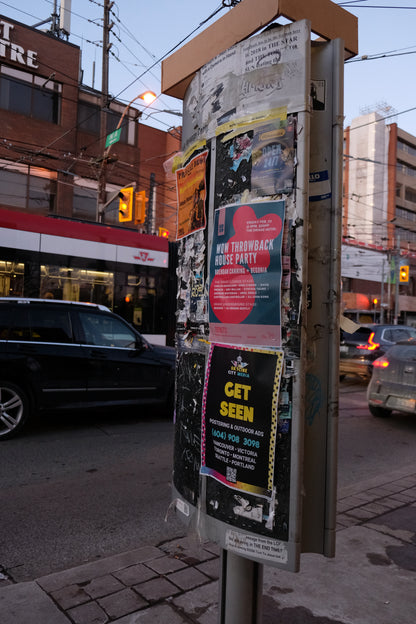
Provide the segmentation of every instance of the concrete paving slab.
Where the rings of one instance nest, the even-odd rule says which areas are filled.
[[[34,581],[3,587],[0,593],[0,621],[5,624],[68,624],[70,621],[58,608],[54,603]]]
[[[95,561],[73,568],[45,576],[38,579],[39,585],[48,592],[55,591],[71,584],[82,583],[115,571],[120,570],[129,566],[148,561],[165,555],[158,548],[151,546],[144,547]]]
[[[218,582],[213,582],[209,584],[185,593],[173,599],[173,604],[182,611],[189,618],[191,622],[195,622],[199,624],[218,624],[218,611],[219,587]]]
[[[150,608],[137,613],[134,613],[120,619],[114,621],[112,624],[189,624],[189,620],[184,618],[184,617],[170,606],[166,604],[162,604]]]
[[[125,588],[119,592],[101,598],[97,601],[100,606],[107,614],[110,618],[114,619],[141,610],[149,604],[133,590],[129,588]]]
[[[103,609],[95,602],[91,602],[86,604],[81,605],[68,610],[68,613],[74,623],[75,624],[107,624],[109,620],[107,615]]]
[[[303,620],[297,612],[297,623],[321,622],[313,618],[329,618],[325,621],[346,624],[391,624],[396,621],[402,624],[414,624],[416,620],[416,603],[414,599],[415,574],[399,566],[388,556],[388,548],[403,546],[402,542],[390,536],[363,526],[355,526],[337,533],[337,553],[335,559],[327,559],[319,555],[309,554],[302,555],[300,572],[296,574],[267,567],[264,571],[264,592],[268,597],[265,603],[268,610],[274,609],[275,621],[280,621],[281,612],[285,609],[299,609],[300,604],[305,610]],[[293,619],[296,611],[292,611]]]

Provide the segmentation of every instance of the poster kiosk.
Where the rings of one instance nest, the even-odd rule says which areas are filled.
[[[173,481],[175,510],[201,539],[216,542],[222,549],[220,622],[259,622],[263,564],[298,572],[302,551],[335,556],[336,448],[338,404],[338,380],[343,118],[342,68],[346,46],[341,39],[313,41],[312,29],[320,14],[286,24],[263,26],[280,15],[287,2],[244,0],[211,27],[228,31],[229,19],[240,20],[239,38],[227,47],[227,35],[214,58],[207,58],[204,32],[193,41],[190,49],[166,60],[162,78],[165,92],[184,99],[182,151],[175,160],[178,206],[177,376]],[[318,0],[320,10],[336,11],[351,16],[328,0]],[[343,25],[353,31],[357,24],[348,19]],[[348,38],[348,49],[354,48],[354,36]],[[190,60],[178,70],[186,52]],[[325,28],[313,28],[323,35]]]

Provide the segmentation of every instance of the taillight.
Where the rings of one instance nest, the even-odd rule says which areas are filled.
[[[380,344],[373,341],[374,336],[374,332],[372,332],[368,338],[368,342],[364,345],[357,345],[357,349],[363,349],[367,350],[372,351],[380,347]]]
[[[373,363],[373,367],[378,368],[386,368],[389,366],[389,362],[387,358],[383,356],[381,357],[376,359]]]

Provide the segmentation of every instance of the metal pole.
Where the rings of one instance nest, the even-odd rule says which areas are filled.
[[[260,624],[262,617],[262,597],[263,575],[263,565],[240,556],[226,550],[221,550],[220,604],[219,624]]]
[[[396,251],[395,268],[395,302],[394,321],[394,325],[398,325],[399,305],[399,290],[400,268],[400,235],[397,235]]]
[[[99,182],[99,187],[97,209],[97,221],[102,222],[104,217],[104,212],[106,205],[106,173],[107,161],[111,145],[109,145],[103,152],[102,162],[100,171]],[[131,100],[126,106],[116,127],[116,131],[120,128],[125,117],[130,107],[137,99],[142,98],[144,94],[142,93]],[[105,123],[106,116],[102,107],[101,116],[101,135],[106,132],[106,128],[103,125],[103,118]],[[142,114],[140,111],[139,118]],[[148,94],[152,92],[144,92]]]
[[[106,179],[107,155],[104,149],[106,134],[106,114],[105,110],[107,106],[108,94],[108,79],[109,63],[108,55],[110,47],[109,42],[109,16],[110,4],[109,0],[104,0],[103,40],[102,65],[101,109],[100,118],[100,138],[101,152],[103,156],[100,169],[98,183],[97,201],[96,222],[102,222],[104,214],[104,205],[106,202]]]
[[[150,176],[149,194],[148,205],[145,224],[145,230],[147,234],[151,234],[154,226],[154,207],[155,181],[155,173],[151,173]]]
[[[391,262],[391,254],[389,249],[388,254],[388,271],[387,292],[387,316],[386,321],[391,324],[391,286],[392,278],[391,280],[392,275]]]
[[[384,277],[385,273],[384,271],[385,263],[385,259],[383,256],[382,265],[382,275],[381,282],[380,303],[380,323],[383,324],[384,322],[384,311],[383,307],[384,303]]]

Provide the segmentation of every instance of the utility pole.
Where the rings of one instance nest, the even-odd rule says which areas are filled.
[[[400,270],[400,235],[397,235],[395,263],[395,298],[394,325],[398,325],[399,307],[399,292]]]
[[[152,234],[154,229],[154,210],[155,188],[155,174],[152,172],[150,175],[150,180],[149,193],[148,206],[145,223],[145,232],[148,234]]]
[[[102,63],[101,109],[100,118],[100,140],[99,144],[102,157],[98,181],[96,221],[103,222],[104,207],[106,200],[106,179],[107,157],[105,153],[105,141],[107,132],[106,123],[106,111],[108,104],[108,85],[109,63],[109,52],[111,45],[109,42],[109,33],[113,25],[109,19],[109,13],[114,3],[109,0],[104,0],[103,38]]]
[[[379,320],[380,324],[384,324],[384,288],[385,266],[385,259],[383,256],[382,265],[382,274],[381,283],[380,304],[380,315]]]

